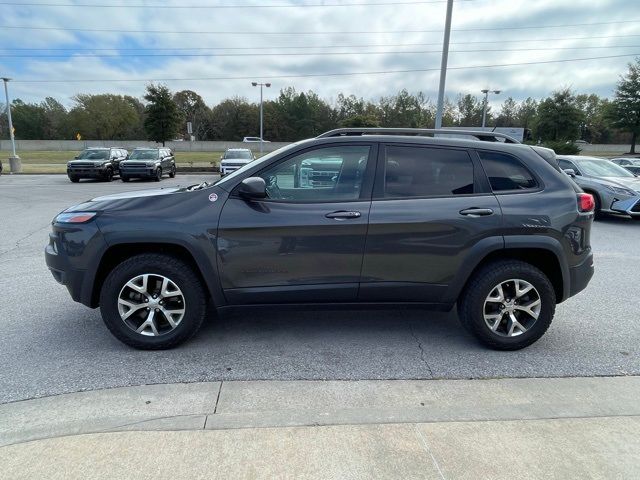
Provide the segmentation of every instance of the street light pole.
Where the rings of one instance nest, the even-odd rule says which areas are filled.
[[[499,94],[502,92],[499,90],[494,90],[492,91],[488,89],[484,89],[480,92],[484,93],[483,110],[482,123],[482,127],[484,130],[486,123],[486,116],[488,104],[488,95],[490,92],[495,94]]]
[[[435,125],[436,130],[437,129],[442,127],[443,108],[444,100],[444,95],[448,58],[450,37],[453,0],[447,0],[447,4],[443,45],[441,63],[441,67],[439,87]]]
[[[2,77],[4,85],[5,94],[6,100],[6,106],[11,144],[12,144],[12,155],[9,159],[10,163],[10,169],[11,173],[16,173],[21,171],[20,159],[16,153],[15,142],[11,113],[10,103],[7,84],[11,79],[6,77]]]
[[[263,86],[269,88],[271,85],[271,83],[264,83],[252,82],[252,86],[260,86],[260,154],[263,155]]]

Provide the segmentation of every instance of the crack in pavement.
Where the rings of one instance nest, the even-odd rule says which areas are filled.
[[[428,363],[425,358],[425,351],[423,347],[422,343],[417,336],[414,330],[412,323],[408,320],[407,324],[411,335],[416,342],[418,347],[420,351],[420,359],[424,364],[427,368],[431,377],[434,377],[433,371]]]
[[[41,231],[49,228],[51,224],[48,224],[35,230],[29,233],[15,241],[15,245],[12,247],[4,251],[0,251],[0,257],[1,257],[16,250],[20,247],[20,244]]]

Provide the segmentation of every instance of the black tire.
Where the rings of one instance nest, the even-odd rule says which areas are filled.
[[[169,173],[169,177],[171,178],[175,178],[176,174],[176,167],[177,166],[173,165]]]
[[[537,268],[525,262],[514,260],[507,260],[493,262],[483,267],[471,277],[458,302],[458,312],[461,324],[482,343],[490,348],[497,350],[517,350],[529,346],[540,338],[550,326],[555,312],[556,302],[556,295],[552,284],[545,274]],[[502,336],[492,331],[485,321],[484,316],[485,301],[488,296],[497,285],[511,279],[524,280],[534,286],[541,300],[541,308],[537,319],[525,332],[515,336]]]
[[[155,175],[153,179],[157,182],[161,181],[162,177],[162,168],[158,167],[156,170]]]
[[[104,181],[108,182],[112,182],[114,174],[112,169],[111,168],[107,168],[106,172],[105,170]]]
[[[122,175],[121,176],[121,180],[124,182],[129,182],[130,180],[130,178],[126,176]]]
[[[114,336],[124,343],[138,349],[152,350],[172,348],[192,337],[200,328],[206,315],[207,303],[207,295],[200,279],[190,266],[176,257],[160,254],[141,254],[130,258],[117,265],[109,274],[103,283],[100,295],[100,310],[104,323]],[[136,332],[123,321],[118,310],[118,297],[125,284],[134,277],[145,274],[164,275],[173,281],[183,293],[185,309],[184,316],[175,328],[159,336],[146,336]]]
[[[78,183],[80,179],[76,176],[69,176],[69,180],[74,183]]]

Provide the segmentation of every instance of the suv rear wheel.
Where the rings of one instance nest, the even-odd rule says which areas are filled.
[[[114,268],[107,277],[102,287],[100,298],[100,308],[104,322],[113,335],[126,344],[139,349],[164,349],[171,348],[191,338],[201,327],[206,311],[206,294],[199,278],[189,265],[176,257],[159,254],[143,254],[129,258]]]
[[[488,347],[499,350],[517,350],[532,344],[544,334],[550,325],[555,312],[556,298],[553,286],[545,274],[531,264],[514,260],[489,263],[473,275],[461,297],[458,306],[458,311],[461,322],[475,337]]]
[[[105,173],[104,180],[107,182],[111,182],[113,179],[114,174],[112,169],[111,168],[107,168]]]
[[[175,178],[176,174],[176,167],[177,166],[173,165],[172,166],[169,173],[169,177],[171,178]]]

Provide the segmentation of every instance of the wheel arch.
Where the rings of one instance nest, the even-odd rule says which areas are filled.
[[[209,272],[202,268],[203,262],[198,262],[197,257],[190,248],[179,243],[167,242],[126,242],[114,244],[109,246],[104,253],[101,258],[95,274],[91,294],[91,307],[97,307],[99,303],[100,289],[106,277],[113,268],[126,259],[140,254],[151,253],[165,254],[178,258],[188,264],[200,279],[212,300],[217,304],[219,299],[216,287],[210,280],[215,277]]]
[[[504,238],[504,245],[499,247],[494,243],[492,248],[486,248],[482,251],[472,251],[467,257],[464,278],[454,283],[449,300],[454,303],[466,288],[471,278],[482,268],[489,263],[501,260],[519,260],[534,266],[539,269],[548,277],[552,284],[556,295],[557,303],[561,303],[568,297],[570,290],[570,278],[568,266],[564,260],[564,253],[560,244],[557,240],[551,237],[541,237],[533,239],[529,236],[509,236]]]

